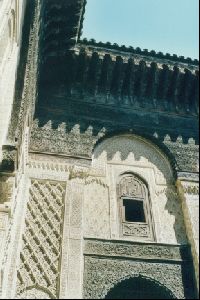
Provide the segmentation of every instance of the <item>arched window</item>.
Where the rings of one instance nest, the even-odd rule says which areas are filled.
[[[154,240],[153,224],[152,219],[149,194],[148,188],[144,182],[134,174],[124,174],[119,182],[118,189],[119,200],[120,220],[121,234],[124,236],[131,236],[139,239]]]

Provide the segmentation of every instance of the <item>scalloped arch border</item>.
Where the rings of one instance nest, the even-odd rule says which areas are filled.
[[[145,143],[156,150],[159,154],[170,166],[173,174],[174,180],[178,179],[177,178],[178,168],[178,164],[175,157],[166,145],[156,137],[143,134],[134,130],[128,130],[124,131],[116,130],[118,131],[113,131],[109,133],[107,133],[97,141],[93,148],[93,152],[92,153],[93,155],[98,146],[108,139],[117,137],[128,136],[132,136],[139,140],[143,141]]]

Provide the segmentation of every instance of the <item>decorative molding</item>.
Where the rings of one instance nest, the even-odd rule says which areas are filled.
[[[177,176],[180,181],[195,182],[199,183],[199,173],[182,172],[179,172],[178,171]]]
[[[40,156],[34,160],[29,160],[29,172],[32,177],[36,176],[37,178],[41,178],[47,176],[47,171],[49,176],[54,176],[56,180],[59,177],[64,179],[62,180],[67,180],[72,181],[76,179],[83,180],[84,185],[90,185],[95,183],[105,188],[108,188],[108,186],[102,179],[98,178],[102,176],[99,176],[98,171],[95,175],[95,169],[91,168],[91,163],[84,159],[80,161],[77,159],[68,159],[64,158],[59,160],[58,158],[53,157],[53,161],[49,159],[46,155]],[[40,170],[40,174],[33,173],[37,170]]]
[[[137,177],[132,174],[127,175],[123,177],[120,181],[119,188],[119,196],[122,197],[140,198],[144,199],[146,196],[144,192],[144,188],[143,185],[144,185]]]
[[[67,166],[72,165],[74,165],[78,167],[82,167],[89,168],[91,165],[91,159],[80,157],[66,156],[65,154],[64,156],[60,155],[50,155],[45,153],[43,154],[33,152],[29,152],[29,169],[39,169],[49,171],[60,172],[64,172],[68,171],[68,170]]]
[[[132,224],[127,222],[123,222],[125,223],[122,223],[122,232],[124,236],[131,236],[135,238],[139,238],[147,240],[152,240],[151,234],[152,235],[148,224],[142,224],[134,223]]]
[[[69,180],[77,179],[81,179],[84,180],[85,185],[89,185],[95,183],[105,188],[108,188],[108,185],[103,182],[104,181],[98,178],[93,178],[92,173],[92,169],[87,170],[89,171],[81,170],[76,170],[74,166],[70,167],[69,168]]]
[[[191,260],[190,251],[189,246],[174,246],[165,244],[161,244],[130,242],[124,242],[108,240],[85,239],[84,246],[84,255],[112,257],[120,257],[130,259],[156,261],[179,261],[179,262],[187,260]]]

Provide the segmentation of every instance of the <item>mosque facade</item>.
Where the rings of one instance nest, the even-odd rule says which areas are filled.
[[[198,299],[199,291],[199,144],[198,126],[199,106],[199,61],[188,58],[130,47],[81,39],[85,11],[87,7],[85,0],[0,0],[0,238],[0,299]]]

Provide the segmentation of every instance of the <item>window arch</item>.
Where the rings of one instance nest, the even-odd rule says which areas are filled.
[[[144,181],[136,175],[132,173],[126,173],[121,176],[117,189],[118,189],[119,206],[120,218],[120,231],[122,236],[131,236],[137,239],[155,240],[155,236],[153,226],[150,198],[148,187]]]

